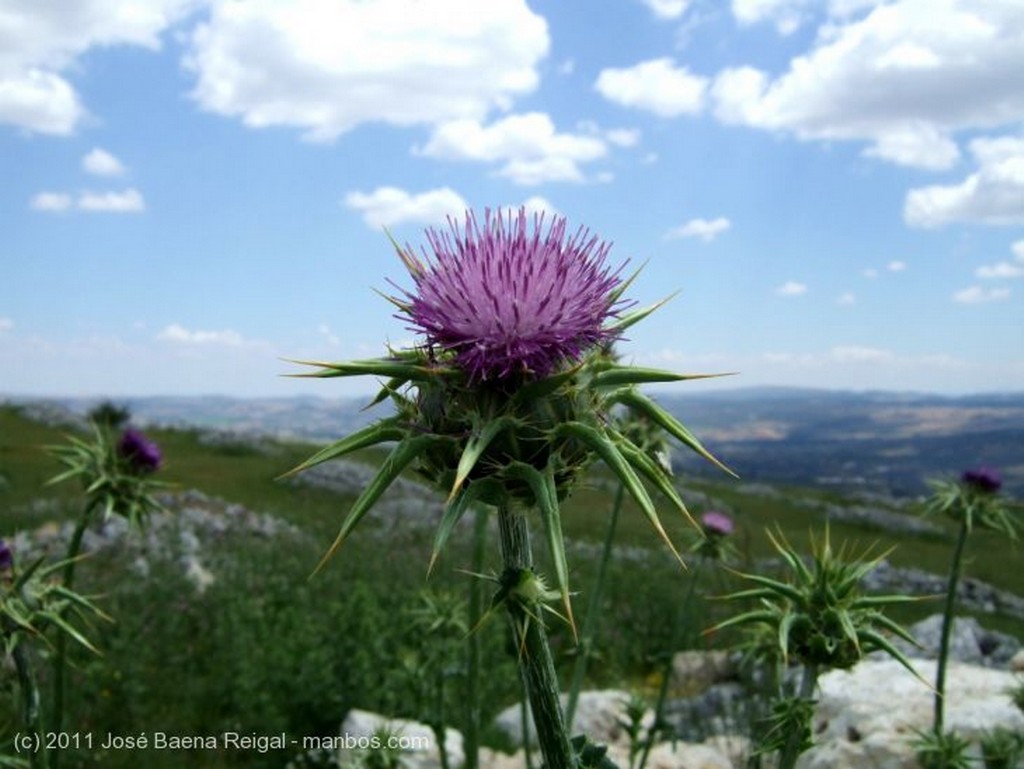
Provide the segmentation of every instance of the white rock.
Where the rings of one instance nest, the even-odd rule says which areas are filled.
[[[627,721],[626,708],[630,695],[623,690],[604,690],[584,691],[580,693],[570,734],[585,734],[592,742],[610,745],[628,741],[628,736],[622,724]],[[518,703],[500,712],[495,720],[495,726],[516,745],[522,745],[522,707]],[[641,723],[647,728],[653,721],[653,714],[648,708]],[[536,736],[531,716],[529,738],[530,745],[536,745]],[[561,701],[564,709],[567,703],[567,696],[563,694]]]
[[[815,747],[803,755],[798,763],[799,769],[856,769],[867,766],[877,769],[910,769],[917,766],[912,743],[917,737],[916,731],[928,731],[932,725],[934,698],[933,691],[894,660],[865,660],[849,671],[833,671],[820,678],[815,723]],[[977,739],[985,731],[1001,726],[1018,731],[1024,729],[1024,716],[1013,704],[1005,691],[1016,681],[1012,673],[959,663],[950,663],[947,669],[945,725],[968,739]],[[915,669],[925,681],[934,682],[936,663],[931,660],[912,660]]]
[[[441,765],[438,747],[433,730],[428,726],[418,722],[401,719],[390,719],[382,715],[368,711],[353,709],[348,714],[341,727],[340,742],[338,753],[339,766],[347,766],[365,752],[364,748],[384,731],[399,738],[404,765],[412,769],[439,769]],[[448,728],[445,732],[445,746],[450,766],[455,768],[463,766],[465,759],[462,734],[456,730]]]
[[[688,650],[673,654],[671,687],[673,691],[683,691],[690,695],[702,692],[712,685],[728,679],[732,669],[728,652],[723,650]]]

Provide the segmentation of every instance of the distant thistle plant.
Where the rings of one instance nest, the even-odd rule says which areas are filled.
[[[951,631],[954,619],[956,594],[961,574],[963,556],[969,534],[976,528],[997,531],[1012,540],[1017,540],[1017,523],[1011,515],[1010,506],[998,495],[1003,482],[998,471],[987,466],[964,471],[958,481],[939,480],[931,482],[933,493],[925,505],[925,514],[944,514],[958,524],[958,533],[953,553],[945,599],[936,674],[933,722],[931,733],[923,736],[918,744],[918,756],[923,766],[931,767],[958,766],[964,752],[963,741],[944,729],[945,689]]]
[[[91,441],[70,435],[65,444],[49,447],[50,452],[66,469],[50,480],[49,485],[77,478],[83,490],[85,501],[76,521],[63,563],[62,580],[65,589],[72,590],[84,533],[98,514],[104,520],[115,514],[135,525],[143,525],[150,514],[163,509],[153,495],[166,485],[151,478],[162,465],[163,457],[158,445],[137,430],[129,428],[117,433],[110,427],[114,422],[103,423],[91,422]],[[53,731],[59,732],[63,721],[64,685],[66,665],[66,641],[63,635],[58,637],[53,685]],[[50,759],[52,769],[59,767],[60,754],[57,750]]]
[[[427,230],[430,256],[392,242],[414,285],[388,298],[398,309],[398,317],[423,336],[422,345],[378,359],[337,363],[307,363],[318,368],[306,377],[378,376],[386,379],[372,405],[391,399],[396,412],[321,450],[293,472],[381,443],[396,443],[376,476],[354,503],[320,566],[334,554],[395,479],[407,468],[415,470],[447,495],[445,508],[435,538],[430,567],[442,552],[455,525],[476,502],[496,506],[504,573],[499,577],[500,593],[518,637],[520,662],[547,768],[558,769],[577,765],[558,701],[557,681],[543,629],[542,608],[552,592],[561,599],[563,614],[572,623],[568,571],[558,507],[586,468],[599,458],[613,471],[657,533],[678,557],[641,478],[663,493],[679,511],[686,511],[668,473],[616,427],[610,412],[618,406],[643,415],[703,457],[718,463],[676,419],[635,388],[642,383],[682,381],[690,376],[620,365],[606,353],[608,344],[660,305],[632,311],[622,295],[630,281],[606,263],[610,246],[583,228],[568,236],[565,218],[558,217],[545,229],[543,214],[530,219],[523,208],[517,214],[485,211],[482,223],[468,211],[463,227],[450,220],[449,231]],[[548,591],[534,569],[526,510],[537,509],[552,558],[556,591]]]
[[[882,613],[884,606],[917,600],[903,595],[872,596],[862,593],[861,581],[888,553],[871,556],[870,550],[855,558],[848,557],[844,547],[834,551],[827,528],[820,541],[811,540],[811,565],[804,562],[800,555],[781,535],[767,534],[790,574],[790,580],[783,581],[756,574],[738,574],[744,579],[754,583],[755,587],[725,596],[731,600],[755,600],[758,607],[718,624],[713,631],[732,626],[745,626],[754,629],[752,646],[755,653],[784,667],[793,661],[803,667],[798,691],[793,697],[781,691],[770,721],[770,727],[760,747],[762,752],[780,751],[780,769],[792,769],[799,755],[810,746],[810,719],[813,714],[813,697],[819,675],[829,669],[848,669],[870,652],[881,649],[917,676],[908,659],[884,635],[889,632],[914,644],[912,636],[902,627]]]

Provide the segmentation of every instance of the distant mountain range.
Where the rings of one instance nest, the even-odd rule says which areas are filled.
[[[1007,491],[1018,498],[1024,491],[1024,393],[977,395],[957,397],[883,392],[850,392],[789,388],[750,388],[698,394],[654,394],[658,401],[681,420],[719,457],[748,481],[851,487],[902,495],[922,493],[928,478],[955,475],[970,467],[987,464],[1002,471]],[[334,439],[384,414],[383,408],[363,412],[365,399],[190,397],[116,398],[116,404],[127,406],[141,424],[205,428],[320,441]],[[676,452],[678,472],[711,475],[720,472],[685,452]],[[97,404],[97,399],[50,399],[52,404],[82,414]],[[7,402],[28,403],[39,399],[11,398]]]

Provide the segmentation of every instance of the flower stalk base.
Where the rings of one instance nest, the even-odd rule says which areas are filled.
[[[521,598],[506,601],[518,648],[518,663],[525,682],[538,741],[547,769],[575,769],[575,760],[560,702],[557,677],[541,618],[542,607],[539,601],[533,601],[531,606]],[[533,560],[527,521],[524,513],[502,506],[498,512],[501,551],[505,572],[501,582],[517,581],[524,572],[532,574]]]

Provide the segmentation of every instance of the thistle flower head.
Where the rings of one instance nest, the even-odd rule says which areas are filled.
[[[154,472],[162,465],[162,454],[158,446],[139,431],[132,429],[127,429],[122,434],[117,445],[118,456],[125,460],[133,470],[142,474]]]
[[[0,572],[6,572],[13,568],[14,557],[12,548],[10,546],[4,539],[0,539]]]
[[[426,231],[434,257],[421,261],[408,250],[400,253],[415,282],[414,291],[403,291],[405,299],[394,299],[413,330],[423,333],[429,346],[450,352],[472,381],[503,380],[520,374],[539,379],[554,371],[563,361],[576,359],[587,349],[613,335],[602,326],[618,310],[614,289],[621,283],[617,272],[604,264],[610,247],[584,228],[567,237],[565,217],[555,217],[545,233],[543,215],[535,216],[531,228],[524,208],[517,215],[486,212],[482,228],[472,213],[467,213],[464,228],[450,221],[450,232]]]
[[[980,467],[975,469],[969,470],[964,472],[961,477],[961,483],[977,492],[988,494],[994,494],[998,492],[1002,485],[1002,480],[998,471],[989,467]]]
[[[713,511],[709,511],[700,516],[700,522],[706,536],[728,536],[732,534],[734,530],[734,524],[732,519],[724,513]]]

